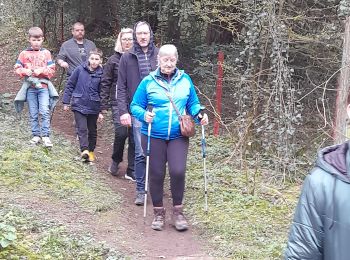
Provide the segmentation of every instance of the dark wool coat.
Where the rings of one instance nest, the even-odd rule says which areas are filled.
[[[130,113],[129,109],[129,105],[131,102],[135,92],[138,86],[142,79],[139,69],[139,65],[138,60],[136,53],[138,51],[140,51],[140,47],[136,39],[135,29],[134,27],[133,40],[133,46],[129,52],[124,53],[120,59],[117,86],[117,102],[120,115],[122,115],[126,113]],[[157,57],[159,49],[154,46],[153,39],[153,33],[150,27],[150,41],[149,45],[153,45],[152,51],[149,56],[151,67],[151,71],[156,70],[157,66]]]

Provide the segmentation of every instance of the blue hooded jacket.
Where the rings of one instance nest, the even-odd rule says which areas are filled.
[[[155,114],[152,125],[151,137],[168,140],[174,139],[182,137],[180,129],[179,119],[169,99],[166,94],[168,91],[181,115],[186,113],[194,117],[196,117],[202,108],[199,102],[194,86],[190,77],[182,70],[176,69],[175,73],[169,83],[160,73],[159,67],[157,70],[152,72],[142,80],[137,89],[133,98],[130,108],[132,115],[142,122],[141,133],[147,135],[147,131],[148,125],[145,121],[145,114],[148,106],[152,106]]]
[[[78,66],[73,72],[71,76],[70,76],[66,85],[63,97],[63,104],[71,104],[72,111],[77,111],[83,114],[99,114],[100,110],[100,84],[103,71],[101,67],[99,67],[94,71],[90,71],[88,67],[88,63],[87,62]]]

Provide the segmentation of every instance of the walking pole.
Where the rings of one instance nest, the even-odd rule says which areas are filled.
[[[205,201],[205,205],[204,209],[207,213],[208,209],[208,202],[207,185],[207,181],[206,164],[206,149],[205,132],[204,125],[202,125],[202,138],[201,143],[202,149],[203,165],[204,181],[204,185]]]
[[[146,166],[145,183],[145,188],[144,205],[144,215],[143,213],[144,221],[146,217],[147,205],[147,200],[148,188],[149,170],[149,165],[150,147],[150,139],[151,133],[152,123],[148,123],[148,129],[147,142],[146,159]],[[153,108],[154,107],[149,106],[149,111],[152,112]]]

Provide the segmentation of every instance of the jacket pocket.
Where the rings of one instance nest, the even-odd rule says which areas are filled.
[[[90,94],[90,100],[95,101],[100,101],[100,98],[98,94]]]
[[[80,93],[72,93],[71,105],[74,106],[79,106],[81,102],[82,94]]]
[[[77,97],[78,98],[82,97],[83,94],[81,93],[74,93],[73,91],[72,96],[73,97]]]

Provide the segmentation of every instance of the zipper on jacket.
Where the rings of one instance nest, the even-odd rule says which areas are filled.
[[[170,140],[171,124],[172,120],[172,112],[173,108],[171,103],[169,103],[169,118],[168,131],[168,135],[167,140]]]
[[[168,140],[170,140],[170,136],[171,130],[172,121],[173,109],[174,109],[172,104],[169,99],[169,116],[168,133]],[[173,96],[174,91],[175,90],[171,88],[171,84],[167,83],[167,87],[169,95]]]

